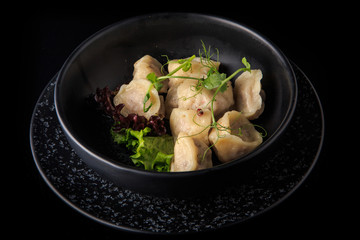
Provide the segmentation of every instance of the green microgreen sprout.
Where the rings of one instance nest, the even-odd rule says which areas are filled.
[[[208,83],[203,85],[208,89],[214,89],[216,88],[215,92],[210,102],[211,106],[212,119],[214,127],[216,127],[216,122],[214,114],[213,105],[214,101],[216,101],[216,95],[220,92],[225,92],[227,89],[227,82],[229,81],[238,74],[238,73],[247,71],[251,72],[250,65],[247,61],[245,57],[242,58],[242,63],[244,64],[245,68],[241,68],[237,70],[227,78],[225,74],[216,74],[215,72],[216,76],[214,77],[209,77],[203,81],[208,81]]]
[[[265,128],[261,126],[256,124],[251,124],[256,128],[258,128],[262,130],[260,131],[262,132],[258,131],[260,133],[261,137],[265,138],[267,135],[268,134]]]

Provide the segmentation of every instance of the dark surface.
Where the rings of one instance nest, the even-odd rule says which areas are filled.
[[[307,237],[312,234],[319,236],[338,234],[344,236],[353,230],[348,217],[353,214],[348,208],[346,187],[350,181],[343,181],[344,165],[338,163],[340,153],[334,149],[332,143],[340,134],[335,130],[336,124],[329,116],[339,104],[333,97],[334,73],[329,67],[337,67],[340,63],[334,60],[341,58],[341,50],[329,51],[334,46],[342,45],[335,37],[342,33],[347,21],[340,23],[338,18],[333,19],[335,12],[327,12],[319,17],[319,12],[324,13],[322,8],[305,11],[292,12],[298,6],[282,6],[289,9],[290,13],[283,15],[278,11],[262,14],[231,12],[222,12],[216,9],[205,12],[225,16],[251,26],[266,36],[278,46],[290,60],[294,61],[307,75],[317,91],[323,104],[326,124],[325,141],[320,157],[313,171],[303,185],[283,203],[266,213],[249,221],[214,232],[201,235],[218,237],[244,236],[254,238],[259,237],[273,237],[289,239],[289,234]],[[33,12],[23,11],[21,29],[16,36],[20,40],[21,50],[19,54],[21,61],[21,80],[15,85],[23,97],[18,99],[17,123],[17,144],[23,148],[15,157],[18,181],[11,181],[12,211],[8,223],[27,235],[47,238],[51,236],[88,239],[109,239],[120,238],[143,239],[144,237],[112,229],[88,219],[72,209],[53,193],[43,180],[37,170],[31,155],[29,140],[30,118],[36,102],[41,92],[58,70],[74,48],[93,33],[110,24],[124,18],[155,11],[160,9],[139,12],[134,12],[115,10],[105,10],[101,9],[78,12],[70,10],[43,9]]]

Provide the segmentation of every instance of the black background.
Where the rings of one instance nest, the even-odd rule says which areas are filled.
[[[222,9],[215,5],[207,10],[186,7],[172,8],[174,10],[212,14],[225,17],[252,27],[267,37],[279,47],[287,57],[298,65],[310,79],[318,93],[323,105],[326,125],[324,145],[319,160],[312,173],[299,189],[281,204],[262,215],[243,223],[213,232],[194,235],[198,237],[209,236],[229,238],[237,237],[273,237],[290,239],[294,237],[310,236],[316,233],[320,236],[349,233],[351,229],[350,225],[344,224],[348,219],[345,214],[349,214],[344,208],[343,199],[345,195],[344,185],[339,182],[337,156],[331,144],[334,134],[332,117],[336,102],[332,94],[335,70],[341,65],[342,52],[340,48],[333,47],[339,45],[338,38],[345,20],[340,22],[336,10],[329,10],[325,6],[306,8],[300,8],[295,4],[290,3],[269,9],[263,8],[259,11],[257,4],[241,5],[238,9],[228,10],[237,7],[228,5]],[[21,20],[17,27],[17,34],[14,39],[20,40],[20,52],[17,61],[22,68],[14,73],[17,92],[21,97],[17,99],[17,144],[23,147],[15,156],[18,181],[10,188],[17,193],[12,195],[10,226],[15,227],[14,234],[24,233],[28,237],[36,236],[42,239],[56,237],[88,239],[132,239],[167,238],[167,236],[146,236],[120,231],[99,224],[75,211],[54,194],[46,184],[38,172],[32,158],[29,140],[29,131],[31,115],[35,104],[42,90],[60,68],[70,53],[84,40],[97,31],[110,24],[129,17],[154,12],[168,12],[170,9],[153,7],[134,12],[134,8],[117,6],[95,7],[90,10],[66,8],[48,8],[44,6],[40,9],[24,10],[17,15]],[[175,238],[186,239],[186,235]]]

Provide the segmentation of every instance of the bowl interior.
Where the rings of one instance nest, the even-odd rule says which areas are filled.
[[[262,86],[266,93],[265,111],[256,122],[267,130],[268,136],[262,144],[266,146],[281,129],[288,119],[294,106],[296,97],[296,83],[290,65],[282,54],[267,40],[247,28],[236,23],[215,17],[195,14],[160,14],[149,16],[144,16],[117,23],[95,34],[78,47],[68,59],[60,72],[55,90],[55,99],[58,115],[68,131],[78,142],[95,153],[110,159],[116,158],[126,162],[128,158],[126,151],[114,151],[109,134],[108,126],[105,127],[101,118],[88,104],[86,100],[90,94],[94,93],[97,87],[102,88],[106,86],[112,89],[119,85],[129,82],[132,78],[133,66],[134,62],[143,56],[149,54],[163,63],[167,60],[160,55],[167,55],[170,59],[187,57],[197,53],[201,47],[201,40],[216,53],[215,48],[219,49],[219,54],[221,65],[220,71],[230,74],[242,66],[241,59],[245,56],[253,69],[261,69],[263,73]]]

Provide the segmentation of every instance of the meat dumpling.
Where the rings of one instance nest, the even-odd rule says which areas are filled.
[[[150,90],[150,98],[144,107],[148,107],[152,103],[153,105],[146,114],[143,110],[143,104],[144,98],[151,84],[149,80],[143,79],[139,79],[135,81],[132,81],[128,84],[123,84],[117,94],[113,100],[115,107],[121,103],[125,105],[121,112],[125,116],[131,113],[135,113],[148,119],[153,115],[165,116],[164,97],[160,96],[154,87]]]
[[[143,79],[147,79],[147,75],[153,72],[158,77],[165,75],[161,72],[162,65],[159,61],[149,55],[145,55],[137,61],[136,61],[134,65],[133,80]],[[162,82],[163,86],[160,90],[159,92],[162,93],[166,93],[168,88],[168,79],[167,79],[163,81]]]
[[[170,124],[171,132],[175,140],[181,131],[182,132],[188,135],[201,140],[208,145],[209,142],[208,138],[208,134],[210,129],[209,124],[210,126],[212,118],[210,110],[202,110],[199,112],[196,110],[191,110],[176,108],[174,108],[171,114],[170,119]]]
[[[206,78],[208,72],[210,68],[206,66],[204,66],[205,62],[202,63],[200,57],[195,57],[191,62],[192,66],[189,70],[185,72],[181,69],[174,74],[174,76],[182,76],[198,78]],[[172,60],[168,65],[168,69],[169,73],[171,72],[181,65],[181,64],[176,61],[178,60]],[[169,87],[171,87],[180,83],[184,81],[186,79],[180,78],[170,78],[169,81]],[[210,60],[214,66],[218,69],[220,65],[220,62]]]
[[[249,153],[262,143],[263,140],[261,135],[254,127],[246,117],[241,113],[237,111],[230,111],[225,113],[223,117],[218,120],[218,129],[214,128],[211,131],[209,135],[209,140],[211,144],[215,144],[213,148],[219,160],[224,163],[232,161],[241,157]]]
[[[174,153],[174,157],[170,169],[171,172],[188,171],[200,170],[203,169],[210,168],[213,166],[211,157],[212,153],[207,144],[200,140],[200,139],[188,136],[186,133],[180,132],[176,141],[175,140]]]
[[[198,82],[197,80],[187,79],[178,85],[171,87],[167,96],[165,104],[166,106],[167,116],[169,116],[173,108],[190,109],[196,110],[199,109],[205,110],[206,109],[211,109],[210,102],[216,90],[214,89],[211,90],[204,88],[198,91],[195,88]],[[227,90],[224,92],[219,92],[216,96],[216,101],[214,101],[213,108],[215,117],[221,116],[233,106],[234,102],[233,94],[233,90],[230,80],[227,84]]]
[[[235,105],[235,110],[242,112],[244,116],[250,120],[258,118],[264,110],[264,102],[265,94],[261,87],[261,80],[263,76],[261,70],[251,70],[251,73],[247,71],[241,74],[235,81],[234,91]]]
[[[177,90],[179,85],[177,85],[170,87],[168,90],[168,92],[165,100],[166,118],[169,119],[173,109],[176,108],[178,108],[178,95]]]

